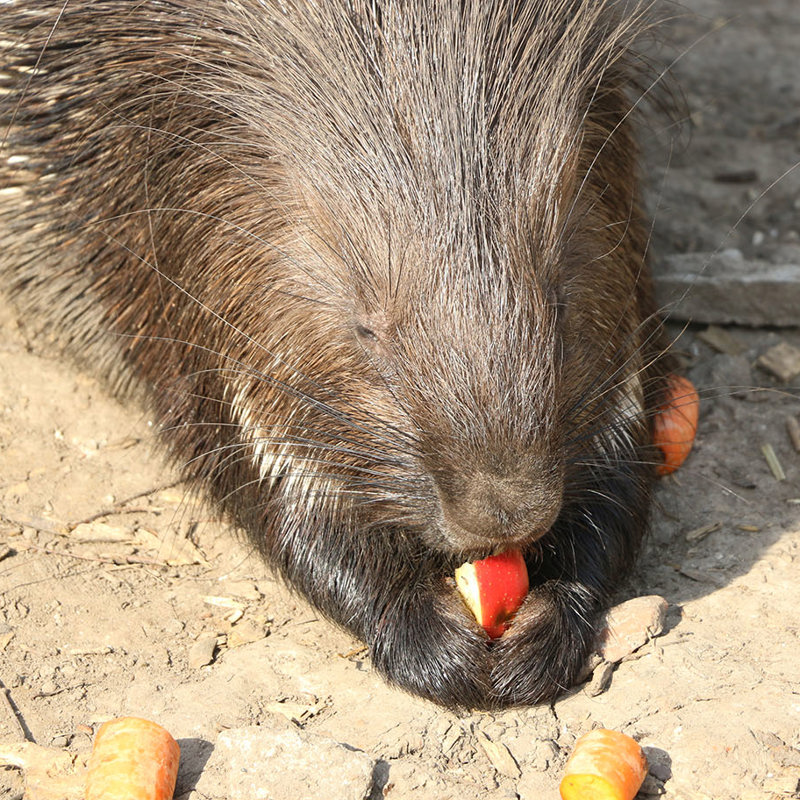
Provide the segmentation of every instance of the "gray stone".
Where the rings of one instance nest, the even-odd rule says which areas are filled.
[[[605,662],[617,663],[663,631],[668,607],[668,603],[663,597],[652,595],[633,598],[618,605],[609,610],[600,629],[598,650]]]
[[[725,354],[719,354],[707,360],[692,371],[690,376],[696,385],[716,399],[718,397],[742,396],[756,384],[754,380],[749,361],[743,356],[733,356]]]
[[[364,800],[371,792],[375,763],[367,754],[350,748],[331,739],[302,730],[282,718],[270,718],[264,725],[227,730],[220,733],[212,760],[221,760],[226,765],[228,780],[227,800],[344,800]]]
[[[738,250],[728,250],[715,254],[703,253],[672,255],[661,260],[655,270],[655,285],[657,301],[672,319],[703,323],[726,324],[733,323],[751,326],[800,326],[800,264],[774,264],[766,261],[745,259]]]

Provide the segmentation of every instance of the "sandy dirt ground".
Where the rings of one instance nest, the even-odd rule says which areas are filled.
[[[578,735],[600,724],[630,733],[646,747],[653,767],[646,791],[672,799],[759,800],[800,797],[800,458],[786,433],[786,418],[800,415],[800,378],[784,383],[755,365],[759,356],[781,341],[800,347],[800,331],[790,328],[728,328],[740,351],[719,352],[705,343],[702,325],[692,325],[679,339],[687,370],[704,397],[696,448],[683,470],[659,485],[652,532],[638,569],[619,597],[660,593],[669,603],[666,632],[616,668],[607,691],[593,697],[581,686],[552,705],[497,713],[453,714],[385,686],[359,645],[285,590],[219,519],[185,491],[159,453],[156,435],[144,411],[114,402],[94,378],[27,344],[23,322],[3,305],[0,321],[0,741],[26,739],[81,754],[89,751],[92,725],[129,712],[157,719],[182,741],[185,756],[176,796],[193,800],[227,800],[224,775],[200,775],[221,730],[266,722],[277,712],[308,730],[365,752],[377,762],[373,795],[406,800],[553,799],[567,754]],[[689,0],[667,32],[691,118],[680,146],[664,156],[665,133],[647,140],[649,201],[657,219],[654,240],[657,256],[738,248],[746,258],[800,265],[800,169],[786,174],[800,159],[800,11],[797,0]],[[0,769],[0,799],[21,797],[21,775],[14,769]],[[786,474],[778,481],[761,452],[771,444]],[[199,651],[215,642],[212,657]]]

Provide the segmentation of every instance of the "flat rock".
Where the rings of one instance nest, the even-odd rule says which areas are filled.
[[[697,334],[697,338],[704,342],[717,352],[733,357],[741,356],[746,351],[746,347],[743,342],[727,329],[715,325],[712,325]]]
[[[702,253],[672,255],[661,260],[656,268],[654,278],[657,300],[672,319],[714,324],[737,324],[751,326],[800,326],[800,264],[774,264],[763,260],[745,259],[739,250],[727,250],[716,254]]]
[[[618,605],[609,610],[601,627],[598,639],[598,651],[605,662],[617,663],[638,649],[648,641],[662,632],[664,627],[668,605],[665,598],[655,595],[634,598]]]
[[[800,374],[800,349],[786,342],[780,342],[761,355],[757,361],[758,366],[767,371],[786,383],[792,380]],[[800,316],[800,308],[797,312]]]
[[[204,771],[213,774],[221,764],[227,776],[227,784],[222,795],[229,800],[364,800],[371,792],[375,762],[368,755],[326,737],[304,731],[283,718],[271,716],[263,725],[224,730],[220,733],[213,753]],[[204,787],[202,776],[196,788],[213,796],[217,794],[212,787]]]
[[[482,747],[492,765],[500,774],[517,780],[521,774],[520,768],[508,749],[503,743],[494,741],[483,732],[476,729],[475,734],[476,738]]]

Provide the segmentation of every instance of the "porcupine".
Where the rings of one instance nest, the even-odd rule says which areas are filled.
[[[29,0],[4,6],[0,19],[3,68],[0,84],[2,275],[12,297],[33,324],[57,332],[66,352],[104,375],[118,394],[142,389],[171,455],[289,583],[323,613],[368,643],[374,667],[397,686],[452,707],[490,708],[549,700],[575,681],[590,648],[598,615],[631,567],[646,527],[654,472],[650,421],[662,395],[668,362],[647,266],[648,226],[641,209],[634,109],[652,79],[636,44],[649,19],[641,4],[614,0],[235,0],[53,3]],[[505,636],[490,644],[447,579],[461,562],[513,547],[523,550],[531,578],[530,593]]]

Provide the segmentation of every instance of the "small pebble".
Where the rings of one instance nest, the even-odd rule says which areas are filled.
[[[500,774],[513,779],[517,779],[521,776],[521,771],[517,763],[506,746],[500,742],[493,741],[484,733],[476,728],[475,736],[492,765],[497,771]]]
[[[539,771],[543,771],[547,770],[553,760],[558,756],[560,749],[558,745],[553,741],[548,739],[542,741],[537,744],[532,764],[533,768]]]
[[[198,669],[212,663],[216,647],[217,635],[212,632],[206,632],[201,634],[189,650],[187,659],[189,667],[193,669]]]
[[[783,382],[788,383],[800,374],[800,349],[785,342],[780,342],[761,355],[757,360],[758,366],[770,373]]]
[[[611,682],[615,666],[614,662],[602,661],[595,669],[592,675],[592,678],[585,690],[586,694],[590,697],[595,697],[605,692],[608,688]]]
[[[57,694],[59,691],[59,689],[55,682],[48,680],[43,682],[40,688],[39,693],[40,696],[51,696]]]

